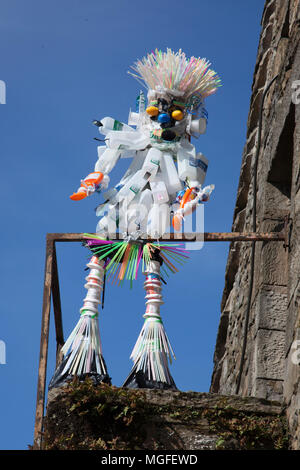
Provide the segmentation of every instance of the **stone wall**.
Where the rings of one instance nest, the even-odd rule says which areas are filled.
[[[282,242],[256,242],[254,280],[247,337],[245,357],[241,365],[241,353],[244,336],[245,315],[249,296],[250,262],[251,245],[243,241],[230,244],[221,309],[221,316],[215,351],[211,391],[230,395],[235,393],[281,401],[286,404],[293,448],[300,448],[300,426],[299,417],[300,397],[300,345],[300,168],[300,105],[293,87],[300,78],[300,0],[267,0],[265,6],[262,19],[262,26],[253,81],[246,141],[244,149],[232,231],[252,231],[253,188],[252,183],[253,167],[258,135],[259,108],[265,86],[275,75],[279,76],[269,90],[264,103],[261,146],[258,163],[257,180],[257,232],[281,231],[285,215],[291,218],[290,249],[285,248]],[[240,386],[237,389],[238,377],[242,370]]]
[[[83,382],[74,382],[62,388],[51,389],[48,395],[47,414],[45,419],[43,448],[47,450],[202,450],[228,449],[239,450],[262,449],[288,449],[288,438],[286,422],[281,404],[251,397],[247,398],[234,396],[230,397],[204,393],[142,389],[136,390],[113,387],[105,384],[94,386],[89,380]]]

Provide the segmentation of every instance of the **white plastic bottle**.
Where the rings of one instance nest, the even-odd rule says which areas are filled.
[[[107,214],[102,217],[99,221],[96,228],[96,233],[101,233],[105,234],[109,233],[113,234],[116,232],[119,213],[118,207],[116,203],[112,204],[113,203],[108,203],[108,207],[106,208]]]
[[[170,224],[170,209],[168,204],[154,204],[151,209],[149,213],[147,227],[147,234],[153,238],[158,238],[162,236],[166,231]]]
[[[96,233],[102,234],[100,233],[105,233],[107,232],[108,220],[107,216],[103,216],[99,221],[96,228]]]
[[[212,184],[208,186],[206,186],[202,189],[201,190],[199,194],[199,201],[203,201],[204,202],[208,200],[212,192],[215,188],[215,186],[216,185]]]
[[[209,161],[208,160],[201,152],[199,152],[196,157],[197,163],[197,179],[202,186],[204,183],[207,171]]]
[[[98,156],[99,156],[98,160],[95,165],[95,171],[99,171],[105,174],[107,174],[113,169],[117,162],[120,156],[120,152],[118,149],[114,149],[106,148],[103,152],[103,147],[98,147]]]
[[[131,132],[123,131],[109,131],[106,136],[107,139],[106,143],[109,148],[115,148],[121,150],[138,150],[146,148],[150,142],[150,137],[138,131]]]
[[[128,208],[127,215],[127,225],[128,233],[131,233],[139,229],[142,233],[146,233],[146,230],[148,215],[150,211],[153,204],[153,200],[152,195],[150,189],[145,189],[137,198],[137,200],[133,200],[130,204]]]
[[[147,153],[142,168],[144,169],[151,174],[153,178],[156,174],[160,166],[162,158],[162,153],[159,149],[153,148],[151,148]]]
[[[110,117],[104,117],[101,121],[102,126],[99,127],[99,131],[100,133],[105,135],[109,133],[111,131],[134,131],[134,129],[127,125],[121,122]]]
[[[187,177],[195,181],[197,177],[197,171],[195,166],[191,166],[189,163],[190,160],[195,160],[196,156],[195,147],[191,144],[185,138],[181,143],[178,149],[177,155],[178,173],[180,180],[185,181]]]
[[[107,146],[105,145],[103,146],[98,146],[97,149],[98,159],[101,158],[101,157],[107,148]]]
[[[131,126],[138,126],[140,118],[140,114],[136,112],[132,112],[130,108],[128,119],[128,125]]]
[[[150,182],[150,186],[152,193],[153,199],[155,204],[163,204],[169,201],[169,197],[167,189],[165,183],[161,180],[159,176],[157,176],[152,180],[151,178]]]
[[[192,119],[187,127],[187,132],[192,135],[200,135],[205,133],[206,131],[207,122],[205,118],[201,117],[198,119]]]
[[[191,186],[198,186],[203,184],[206,174],[208,163],[208,161],[205,156],[201,153],[196,154],[194,146],[188,142],[184,141],[179,148],[177,156],[179,178],[184,181],[188,178],[190,182]]]
[[[129,167],[124,175],[118,184],[114,188],[110,188],[109,190],[102,193],[104,201],[109,199],[111,203],[113,203],[117,194],[122,188],[129,180],[132,176],[134,174],[141,168],[143,162],[144,156],[144,151],[137,151]],[[99,216],[104,212],[104,206],[108,206],[101,204],[96,210],[96,215]]]
[[[134,197],[142,191],[148,182],[150,174],[141,169],[135,173],[123,187],[116,196],[116,200],[119,202],[125,200],[128,205],[134,198]]]
[[[188,202],[184,207],[185,208],[178,211],[178,212],[182,214],[183,217],[187,216],[193,212],[197,206],[199,202],[206,202],[209,198],[211,194],[215,187],[212,183],[211,185],[207,186],[200,190],[196,198]]]
[[[146,233],[147,222],[149,213],[154,203],[151,190],[149,189],[144,189],[141,194],[139,202],[140,208],[139,222],[141,230]]]
[[[197,155],[195,161],[194,159],[190,159],[189,161],[189,165],[194,166],[196,166],[195,167],[197,171],[197,175],[195,180],[189,178],[189,183],[190,187],[199,187],[203,185],[206,175],[208,165],[208,161],[204,155],[200,153],[198,154]]]
[[[146,151],[136,151],[132,161],[130,165],[124,175],[120,180],[120,184],[124,185],[129,179],[129,178],[139,170],[141,169],[145,156]]]
[[[159,176],[163,180],[166,186],[168,194],[171,196],[175,196],[177,192],[182,189],[182,184],[179,178],[178,174],[173,158],[172,154],[167,152],[163,152],[163,157],[161,160],[160,167],[161,173],[160,171]]]

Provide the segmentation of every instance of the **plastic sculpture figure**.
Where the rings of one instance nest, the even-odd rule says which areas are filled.
[[[86,244],[101,261],[105,260],[105,272],[110,271],[121,280],[136,278],[139,264],[142,258],[146,277],[145,286],[147,303],[144,326],[132,353],[134,366],[124,385],[130,387],[176,388],[168,368],[168,363],[173,352],[165,332],[160,315],[160,307],[162,303],[160,267],[163,261],[172,272],[176,270],[169,258],[177,261],[185,257],[184,250],[176,245],[147,243],[147,236],[158,240],[170,226],[170,211],[175,212],[171,223],[176,231],[181,230],[183,218],[195,210],[198,204],[208,200],[214,185],[203,187],[208,161],[202,153],[198,153],[190,141],[192,137],[197,137],[206,131],[207,113],[204,107],[204,99],[214,93],[220,85],[220,80],[206,59],[192,57],[188,59],[180,49],[176,54],[168,48],[166,52],[156,50],[134,64],[132,75],[147,87],[147,107],[144,95],[141,91],[137,99],[135,112],[129,111],[128,125],[110,117],[106,117],[94,123],[105,137],[105,145],[98,147],[98,158],[93,172],[88,175],[70,198],[75,201],[81,200],[95,193],[103,192],[104,202],[97,207],[96,215],[100,217],[96,230],[98,238],[88,237]],[[109,381],[99,341],[97,350],[89,347],[93,340],[90,333],[97,330],[91,326],[95,318],[95,310],[83,307],[84,314],[64,348],[65,359],[54,377],[74,375],[96,374],[100,381]],[[134,157],[131,164],[119,183],[107,191],[110,181],[109,174],[120,158]],[[106,238],[117,231],[123,235],[124,242],[112,242]],[[85,351],[81,344],[85,338]]]
[[[181,201],[180,207],[173,219],[173,225],[176,230],[180,230],[182,218],[194,209],[197,203],[207,200],[214,186],[202,188],[207,168],[207,159],[200,153],[196,154],[195,148],[190,142],[191,135],[196,137],[205,132],[207,115],[204,105],[204,99],[216,91],[220,81],[216,73],[209,68],[209,63],[204,59],[192,58],[188,60],[183,52],[173,53],[169,48],[165,54],[157,50],[135,64],[133,76],[144,81],[148,88],[148,106],[145,108],[145,99],[142,91],[137,100],[137,112],[129,112],[128,125],[108,117],[95,122],[100,132],[105,135],[106,146],[98,146],[98,158],[94,172],[83,180],[77,192],[70,196],[72,200],[80,200],[93,193],[107,188],[109,183],[109,174],[120,158],[133,157],[131,165],[121,180],[114,188],[103,195],[106,202],[97,209],[97,215],[101,217],[96,232],[100,234],[114,233],[117,228],[117,214],[121,214],[122,229],[133,238],[137,238],[144,234],[157,238],[164,234],[168,227],[170,218],[170,207],[176,202]]]

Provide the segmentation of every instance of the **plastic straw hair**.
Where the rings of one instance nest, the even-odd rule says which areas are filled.
[[[173,91],[178,92],[185,100],[195,94],[200,94],[204,98],[214,93],[221,84],[221,81],[216,72],[209,68],[211,64],[204,58],[200,58],[192,57],[188,59],[185,54],[181,49],[176,53],[169,49],[166,52],[157,49],[139,60],[131,67],[135,73],[129,71],[128,73],[135,77],[140,82],[144,82],[149,89],[163,89],[171,92]]]
[[[138,246],[126,241],[112,241],[106,240],[101,237],[94,234],[89,234],[85,233],[86,245],[99,259],[108,259],[104,268],[109,280],[113,281],[118,280],[121,282],[125,279],[131,282],[137,278],[138,269],[142,261],[142,271],[151,259],[151,252],[158,247],[166,269],[162,268],[163,272],[168,276],[168,272],[176,273],[179,269],[172,263],[184,265],[188,258],[188,252],[182,247],[180,243],[148,243]]]

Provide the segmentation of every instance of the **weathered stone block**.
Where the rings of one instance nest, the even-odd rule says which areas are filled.
[[[289,303],[287,313],[287,323],[286,327],[285,346],[285,355],[287,355],[290,350],[291,345],[295,338],[295,333],[300,326],[300,280],[298,280],[298,284],[293,296]]]
[[[291,234],[290,243],[290,247],[288,255],[288,282],[289,302],[294,295],[296,290],[299,283],[300,275],[300,214],[300,210],[296,210],[298,211],[291,214],[292,219]],[[300,204],[300,197],[299,202]]]
[[[283,186],[277,188],[276,184],[266,183],[265,188],[264,203],[262,208],[263,214],[264,219],[274,220],[273,225],[281,220],[283,220],[285,216],[289,215],[290,209],[290,198],[282,191],[284,190]]]
[[[291,401],[290,405],[287,410],[287,417],[289,426],[290,434],[290,448],[293,450],[299,450],[300,446],[300,408],[299,404],[300,388],[300,383],[298,382],[297,392],[296,392]]]
[[[225,277],[225,287],[223,293],[221,304],[221,309],[222,311],[226,303],[228,296],[229,295],[235,280],[235,278],[239,263],[239,260],[240,244],[237,244],[234,248],[229,250],[228,260],[227,263]],[[230,246],[232,247],[232,243]]]
[[[240,232],[242,232],[244,227],[245,222],[246,210],[244,209],[237,213],[233,227],[233,231]]]
[[[258,330],[255,342],[255,366],[256,378],[284,380],[285,364],[285,333],[281,331],[261,329]]]
[[[253,385],[252,394],[254,397],[264,398],[268,400],[282,401],[283,391],[283,381],[279,380],[264,379],[260,378],[256,378]]]
[[[248,121],[248,126],[247,124],[248,130],[248,134],[246,135],[250,135],[250,134],[258,123],[259,114],[260,106],[263,90],[261,88],[257,93],[253,99],[253,102],[251,106]]]
[[[276,7],[276,0],[273,0],[266,2],[262,18],[262,25],[265,26],[269,23],[270,17],[274,14]]]
[[[292,0],[291,3],[290,8],[290,12],[289,21],[290,27],[289,32],[291,36],[292,29],[296,22],[300,20],[300,0]]]
[[[263,56],[261,60],[258,65],[258,69],[256,73],[254,85],[254,89],[258,89],[264,86],[265,85],[268,68],[268,64],[273,53],[272,49],[269,49]]]
[[[284,391],[284,400],[287,405],[291,405],[295,395],[297,396],[297,405],[296,409],[300,410],[300,350],[300,325],[296,330],[291,343],[285,363]]]
[[[282,286],[273,286],[263,285],[257,294],[255,305],[255,326],[256,330],[261,328],[270,329],[275,329],[285,331],[287,314],[287,296],[286,287]]]
[[[265,284],[287,286],[287,253],[280,242],[265,242],[261,250],[261,262],[260,266],[261,274],[261,282]]]
[[[289,30],[289,13],[290,7],[293,5],[289,5],[291,1],[282,0],[284,1],[276,2],[275,22],[277,26],[276,29],[277,34],[278,32],[278,37],[277,41],[280,37],[283,37],[288,34]]]
[[[287,38],[281,38],[279,42],[277,47],[272,69],[273,73],[273,76],[275,76],[281,71],[284,61],[285,63],[287,49],[289,45],[289,39]]]

